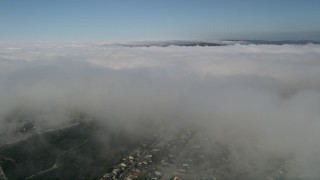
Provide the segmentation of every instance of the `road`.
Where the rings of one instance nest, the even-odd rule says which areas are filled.
[[[73,123],[73,124],[62,127],[49,129],[41,132],[37,132],[30,134],[22,135],[16,138],[15,138],[12,140],[3,144],[0,144],[0,148],[11,145],[17,144],[21,142],[37,135],[38,135],[42,136],[41,135],[53,132],[60,130],[64,130],[67,129],[80,125],[80,123]]]
[[[90,141],[87,140],[85,141],[84,142],[73,147],[69,149],[68,150],[57,157],[55,162],[51,168],[38,172],[26,178],[25,180],[33,179],[35,177],[40,176],[49,172],[52,171],[57,170],[55,169],[59,168],[59,164],[58,159],[60,158],[67,153],[77,148],[79,148],[79,147],[84,145]]]
[[[127,178],[129,174],[139,162],[141,162],[146,158],[145,156],[149,153],[150,153],[153,147],[160,141],[161,137],[159,137],[159,138],[155,140],[155,142],[151,145],[149,146],[148,150],[144,151],[141,156],[140,156],[138,160],[137,160],[124,172],[123,172],[119,178],[119,180],[123,180]]]
[[[8,180],[5,175],[0,165],[0,180]]]

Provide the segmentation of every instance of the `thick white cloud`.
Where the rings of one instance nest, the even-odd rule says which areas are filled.
[[[11,108],[22,107],[31,109],[41,115],[39,121],[58,122],[63,122],[63,115],[66,111],[75,109],[85,111],[108,121],[116,121],[130,126],[142,119],[148,119],[152,121],[172,121],[176,124],[188,122],[211,131],[213,136],[219,138],[234,138],[239,139],[254,136],[266,152],[280,154],[293,154],[301,166],[303,176],[310,175],[320,175],[318,171],[320,159],[320,130],[320,45],[236,45],[213,47],[138,47],[134,48],[118,47],[108,47],[91,44],[76,45],[56,44],[0,45],[0,111],[2,118]],[[0,131],[4,131],[7,125],[2,121]]]

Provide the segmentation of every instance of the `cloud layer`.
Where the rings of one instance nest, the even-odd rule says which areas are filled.
[[[140,128],[136,124],[142,120],[158,123],[166,122],[179,126],[186,123],[208,131],[214,138],[242,142],[241,139],[257,139],[258,143],[266,153],[273,153],[281,155],[292,155],[299,165],[301,177],[320,175],[317,170],[320,165],[320,135],[319,131],[320,127],[320,45],[237,45],[210,47],[138,47],[134,48],[124,47],[107,47],[94,44],[1,44],[0,49],[0,133],[4,134],[13,125],[5,121],[7,114],[17,108],[23,108],[34,113],[38,121],[53,124],[63,123],[66,119],[66,112],[76,110],[83,111],[97,117],[105,122],[123,126],[127,129]]]

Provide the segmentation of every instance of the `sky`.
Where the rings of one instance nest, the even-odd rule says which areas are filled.
[[[58,41],[101,41],[146,40],[204,40],[237,39],[296,40],[302,39],[315,40],[320,40],[320,1],[316,0],[245,0],[241,1],[236,0],[133,0],[55,0],[0,0],[0,42]]]

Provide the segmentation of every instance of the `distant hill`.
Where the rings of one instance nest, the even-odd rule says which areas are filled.
[[[152,47],[154,46],[159,47],[178,46],[186,47],[195,46],[220,46],[227,45],[219,42],[215,43],[215,42],[194,41],[137,41],[135,42],[120,42],[108,44],[102,44],[105,46],[113,46],[132,47]]]
[[[298,45],[315,44],[320,44],[320,41],[306,40],[281,40],[277,41],[261,40],[225,40],[221,42],[224,42],[244,44],[249,44],[264,45],[262,44],[269,45],[283,45],[287,44],[294,45]]]
[[[205,41],[188,41],[178,40],[174,41],[134,41],[122,42],[108,43],[102,44],[102,46],[121,47],[164,47],[175,46],[184,47],[201,46],[199,47],[208,46],[223,46],[239,44],[244,45],[254,44],[257,45],[282,45],[286,44],[295,45],[318,44],[320,44],[320,41],[304,40],[282,40],[278,41],[258,40],[225,40],[209,42]]]

